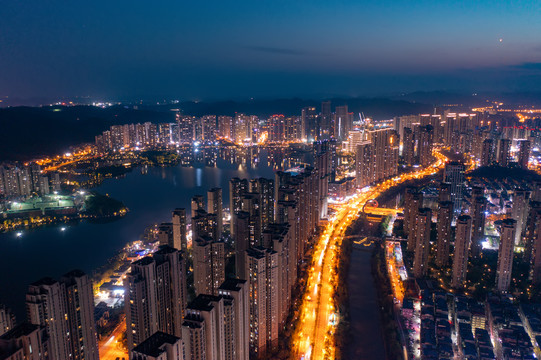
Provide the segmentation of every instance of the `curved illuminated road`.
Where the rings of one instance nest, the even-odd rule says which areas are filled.
[[[337,321],[333,302],[334,292],[333,284],[345,284],[344,279],[339,279],[333,269],[337,264],[340,246],[347,228],[357,217],[360,210],[367,201],[375,198],[383,192],[408,180],[419,179],[433,174],[443,167],[447,158],[439,152],[434,151],[436,162],[430,166],[377,184],[358,194],[344,204],[334,206],[336,213],[329,221],[315,246],[312,265],[309,270],[306,290],[302,300],[299,324],[293,337],[294,345],[294,358],[299,359],[335,359],[335,353],[334,342],[332,338]]]

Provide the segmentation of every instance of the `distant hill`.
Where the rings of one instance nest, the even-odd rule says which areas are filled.
[[[184,114],[198,116],[208,114],[233,116],[237,112],[265,117],[277,113],[289,116],[300,115],[302,107],[315,106],[319,113],[321,106],[320,100],[287,99],[273,100],[198,102],[183,102],[172,105],[138,105],[136,110],[131,106],[116,106],[105,108],[90,106],[70,106],[16,107],[0,108],[0,161],[13,160],[23,161],[42,156],[66,152],[70,146],[94,141],[94,137],[113,125],[142,122],[173,122],[175,118],[171,108],[180,109]],[[397,116],[431,111],[431,106],[407,101],[378,98],[371,99],[365,98],[331,99],[333,112],[336,106],[348,104],[350,112],[358,113],[362,112],[367,116],[377,119],[387,119]]]
[[[0,161],[11,160],[27,160],[44,155],[48,155],[66,152],[70,146],[94,141],[94,136],[100,133],[112,125],[146,121],[159,122],[174,121],[174,114],[170,112],[165,112],[146,110],[135,110],[119,106],[110,107],[105,109],[91,106],[78,106],[66,107],[55,106],[51,107],[22,107],[0,108]]]
[[[260,100],[247,101],[243,102],[235,101],[199,102],[183,102],[177,105],[184,113],[197,116],[208,114],[223,115],[233,116],[236,113],[241,113],[257,115],[262,117],[266,117],[275,114],[282,114],[288,116],[300,115],[302,107],[314,106],[318,112],[321,110],[321,100],[310,100],[294,98],[292,99]],[[337,106],[348,105],[349,112],[358,113],[362,112],[367,116],[379,120],[391,118],[395,116],[423,113],[432,110],[432,106],[420,103],[414,103],[404,100],[394,100],[383,98],[330,98],[332,110]]]

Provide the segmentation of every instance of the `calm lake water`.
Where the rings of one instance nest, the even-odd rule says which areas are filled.
[[[138,239],[146,227],[155,223],[170,221],[171,211],[178,207],[190,208],[191,198],[198,193],[206,196],[206,191],[213,187],[222,187],[224,207],[229,207],[229,180],[234,177],[246,178],[250,179],[260,177],[274,178],[274,171],[267,163],[267,153],[261,150],[259,166],[233,164],[219,158],[215,167],[207,167],[202,164],[191,167],[152,167],[145,173],[140,169],[135,169],[124,177],[119,179],[108,179],[100,186],[94,190],[122,201],[131,211],[123,218],[112,222],[102,223],[81,222],[74,225],[61,225],[22,231],[24,236],[18,237],[13,233],[0,234],[0,303],[7,305],[16,313],[18,323],[25,320],[25,293],[28,285],[46,276],[57,278],[73,269],[80,269],[89,274],[104,264],[123,248],[125,244]],[[65,231],[61,231],[61,227],[66,227]]]

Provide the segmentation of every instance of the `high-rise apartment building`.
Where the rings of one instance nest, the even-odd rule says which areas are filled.
[[[496,278],[496,289],[501,292],[508,292],[511,281],[514,248],[515,242],[516,222],[513,218],[508,218],[503,220],[501,227],[501,234],[498,254],[498,258]]]
[[[480,255],[482,250],[482,243],[484,239],[485,223],[486,215],[485,215],[487,203],[485,196],[477,196],[472,199],[472,205],[470,213],[472,220],[471,245],[471,250],[472,256],[476,257]]]
[[[438,193],[438,200],[439,202],[444,201],[451,201],[451,183],[445,182],[441,182],[439,186]]]
[[[507,139],[506,139],[500,139],[499,141],[498,156],[498,161],[499,165],[503,167],[507,167],[509,164],[511,142],[511,140]]]
[[[191,216],[192,218],[196,216],[197,216],[197,212],[200,210],[206,210],[205,208],[205,204],[203,195],[195,195],[191,200]]]
[[[185,356],[185,351],[184,344],[180,337],[158,331],[134,348],[131,352],[130,359],[135,360],[189,360]]]
[[[405,127],[403,130],[404,136],[403,134],[403,139],[402,143],[403,145],[402,152],[402,156],[406,165],[411,166],[415,164],[415,143],[414,134],[411,128]]]
[[[372,155],[372,149],[371,142],[366,141],[356,146],[356,186],[360,189],[365,187],[369,185],[372,181],[370,163]]]
[[[306,139],[308,143],[312,142],[318,139],[319,135],[319,131],[318,120],[317,112],[315,107],[304,107],[301,112],[301,132],[303,139]]]
[[[531,206],[526,233],[524,239],[526,244],[525,255],[525,260],[530,263],[530,277],[533,283],[537,285],[541,283],[541,202],[533,201]]]
[[[207,359],[220,360],[225,360],[225,343],[234,340],[231,338],[225,338],[225,321],[230,320],[224,316],[224,301],[223,297],[204,294],[199,294],[193,301],[188,304],[182,328],[183,333],[182,337],[185,343],[186,351],[186,358],[194,360],[205,360]]]
[[[94,302],[92,282],[85,273],[79,270],[74,270],[62,276],[61,281],[65,287],[65,292],[67,319],[67,327],[70,343],[69,347],[71,355],[69,359],[82,360],[98,360],[99,356],[96,330],[94,319]]]
[[[378,182],[384,179],[391,178],[397,174],[399,141],[397,133],[392,129],[377,129],[369,132],[373,150],[372,159],[371,163],[373,176],[372,182]]]
[[[241,279],[247,278],[246,270],[245,255],[246,250],[250,247],[250,213],[243,211],[239,211],[236,216],[234,242],[235,240],[235,259],[236,267],[235,271],[237,276]]]
[[[412,233],[415,237],[415,244],[413,269],[413,273],[416,278],[420,278],[425,276],[427,272],[430,249],[430,242],[431,219],[432,213],[430,208],[419,208],[416,215],[415,225],[412,229]]]
[[[178,250],[187,251],[187,224],[186,209],[182,208],[176,208],[172,213],[172,221],[173,243],[169,245]]]
[[[353,113],[348,113],[348,105],[342,106],[336,106],[335,111],[334,120],[335,128],[335,132],[334,134],[335,138],[343,140],[347,138],[349,132],[353,127]]]
[[[257,197],[258,209],[260,217],[260,223],[261,229],[264,229],[268,224],[273,222],[274,218],[274,204],[275,184],[273,179],[258,178],[250,180],[249,188],[250,192]]]
[[[462,215],[457,218],[455,238],[455,245],[453,259],[453,263],[451,285],[454,288],[462,288],[466,279],[470,244],[471,239],[472,221],[471,217],[467,215]]]
[[[223,208],[222,193],[222,188],[211,188],[207,193],[208,200],[207,203],[207,212],[210,213],[215,214],[217,218],[217,231],[220,237],[223,231],[223,213],[222,206]]]
[[[25,322],[16,326],[11,330],[0,336],[0,357],[4,360],[18,360],[22,359],[27,360],[42,360],[53,359],[49,347],[49,339],[45,327]]]
[[[272,250],[259,247],[255,247],[247,250],[246,255],[246,261],[249,289],[250,343],[250,352],[254,357],[258,357],[265,353],[268,349],[274,348],[278,342],[279,321],[278,306],[279,298],[279,284],[278,253]]]
[[[453,203],[449,201],[440,201],[438,206],[437,227],[437,236],[436,259],[436,264],[441,267],[446,266],[449,260],[449,249],[451,241],[451,224],[453,216]]]
[[[223,241],[215,241],[211,238],[207,237],[199,237],[193,241],[193,256],[194,278],[194,283],[196,294],[203,294],[216,295],[218,292],[218,287],[222,284],[225,279],[225,245]]]
[[[173,246],[174,239],[173,230],[173,224],[171,223],[164,223],[166,222],[162,223],[158,226],[158,230],[157,237],[160,245],[166,245]]]
[[[408,237],[408,246],[410,250],[415,249],[415,231],[413,230],[415,226],[417,213],[419,208],[423,207],[423,193],[419,191],[414,187],[408,187],[405,192],[404,201],[404,232]]]
[[[481,167],[482,166],[488,166],[492,164],[495,160],[494,155],[494,141],[491,139],[485,139],[482,144],[481,162],[480,160]]]
[[[530,155],[531,147],[531,142],[528,140],[521,140],[519,141],[518,142],[519,149],[518,158],[518,165],[522,168],[524,169],[528,169],[528,164]]]
[[[250,329],[249,298],[249,285],[246,280],[238,279],[226,279],[224,283],[218,288],[218,293],[224,300],[224,329],[226,341],[225,342],[225,360],[249,360]]]
[[[525,230],[527,217],[529,208],[530,191],[525,189],[517,189],[514,194],[513,199],[512,215],[511,216],[516,222],[515,245],[521,245],[521,236],[523,231]]]
[[[451,200],[453,203],[453,211],[455,215],[460,214],[462,207],[463,197],[464,181],[465,165],[461,162],[454,161],[445,165],[444,176],[444,182],[447,182],[451,184],[450,194]]]
[[[30,285],[26,295],[26,301],[27,315],[29,322],[35,325],[45,326],[47,334],[49,338],[49,354],[54,359],[66,360],[69,359],[69,346],[68,327],[66,319],[67,315],[65,299],[65,285],[51,278],[44,278]]]
[[[127,275],[125,282],[125,310],[126,316],[128,348],[130,351],[158,331],[181,337],[181,326],[185,311],[187,300],[187,291],[185,263],[181,252],[168,246],[163,246],[152,255],[132,263],[131,270]]]
[[[334,125],[331,112],[331,101],[323,101],[321,105],[320,128],[320,133],[318,138],[321,140],[329,139],[334,136]]]
[[[30,285],[26,297],[26,304],[29,323],[45,327],[49,340],[48,348],[49,356],[54,359],[99,359],[96,333],[94,319],[94,307],[92,283],[83,272],[76,270],[63,276],[60,282],[50,278],[44,278]]]
[[[247,179],[231,178],[229,185],[229,193],[230,204],[229,209],[231,218],[230,225],[230,229],[231,235],[234,235],[235,229],[236,213],[242,210],[242,197],[249,189],[248,183]]]
[[[192,242],[200,238],[206,237],[218,241],[220,237],[218,230],[218,216],[215,214],[208,213],[204,210],[197,210],[194,217],[192,217]]]
[[[424,167],[429,166],[431,163],[433,158],[432,154],[434,131],[433,125],[427,125],[419,127],[419,133],[418,152],[419,164]]]
[[[1,335],[7,332],[12,329],[15,325],[15,317],[12,311],[4,305],[0,305],[0,335]]]

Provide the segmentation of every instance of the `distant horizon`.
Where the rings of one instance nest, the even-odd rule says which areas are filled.
[[[272,101],[291,100],[314,101],[323,101],[335,99],[346,100],[364,99],[368,100],[383,99],[398,101],[419,102],[415,100],[408,99],[408,97],[420,97],[424,96],[443,97],[459,97],[474,100],[477,95],[481,98],[493,98],[522,95],[531,96],[539,96],[537,103],[541,104],[541,90],[523,91],[471,91],[452,89],[441,89],[437,90],[419,90],[408,92],[403,91],[375,93],[369,93],[358,95],[330,94],[294,95],[289,96],[281,95],[246,96],[212,96],[199,98],[195,97],[177,97],[173,95],[161,96],[130,97],[114,96],[104,97],[87,95],[57,96],[37,96],[25,97],[0,95],[0,108],[11,106],[42,106],[53,105],[59,102],[73,102],[79,105],[92,105],[92,103],[105,102],[135,105],[138,101],[143,105],[159,105],[172,104],[176,101],[180,103],[194,102],[211,103],[232,102],[243,103],[253,101]],[[531,102],[526,99],[526,103]]]

